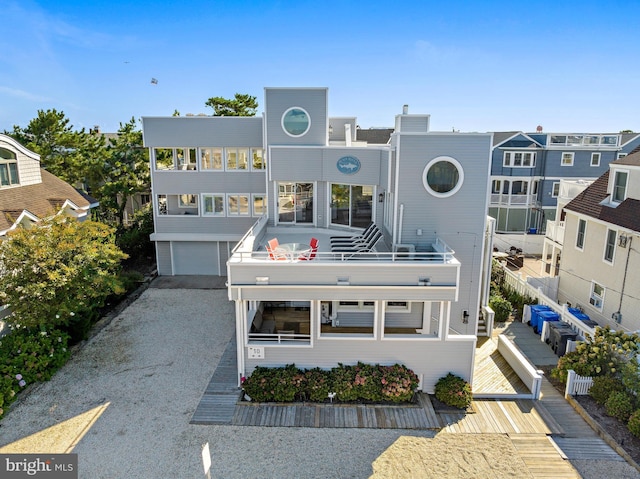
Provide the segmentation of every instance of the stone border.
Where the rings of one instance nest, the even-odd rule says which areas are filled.
[[[605,431],[571,395],[564,397],[569,403],[584,420],[603,440],[632,466],[640,472],[640,467],[626,451],[616,442],[612,436]]]

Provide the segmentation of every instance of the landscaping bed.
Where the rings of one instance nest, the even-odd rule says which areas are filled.
[[[633,436],[627,427],[627,424],[613,417],[607,415],[604,407],[596,403],[594,399],[587,395],[578,395],[573,397],[591,418],[623,449],[627,452],[636,463],[640,464],[640,438]],[[564,395],[565,389],[565,384],[551,376],[551,372],[552,366],[546,366],[541,368],[545,371],[545,376],[556,389]]]

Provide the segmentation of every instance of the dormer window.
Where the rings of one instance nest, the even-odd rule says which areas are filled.
[[[10,186],[19,184],[17,159],[15,153],[5,148],[0,148],[0,186]]]
[[[624,171],[616,171],[614,175],[613,189],[612,194],[612,201],[618,203],[623,201],[626,197],[626,193],[627,181],[628,173]]]

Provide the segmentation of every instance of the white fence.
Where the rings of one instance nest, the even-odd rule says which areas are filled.
[[[593,383],[593,377],[585,377],[577,375],[574,370],[568,370],[568,376],[565,391],[565,397],[573,395],[587,395]]]
[[[498,337],[498,350],[523,382],[530,389],[531,393],[530,398],[536,400],[540,398],[542,379],[542,374],[534,367],[514,344],[504,335],[500,334]]]

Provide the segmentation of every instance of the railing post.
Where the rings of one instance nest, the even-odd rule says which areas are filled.
[[[574,384],[576,376],[576,374],[574,370],[568,370],[567,383],[566,382],[565,394],[565,398],[567,398],[574,393],[573,388],[574,390]]]

